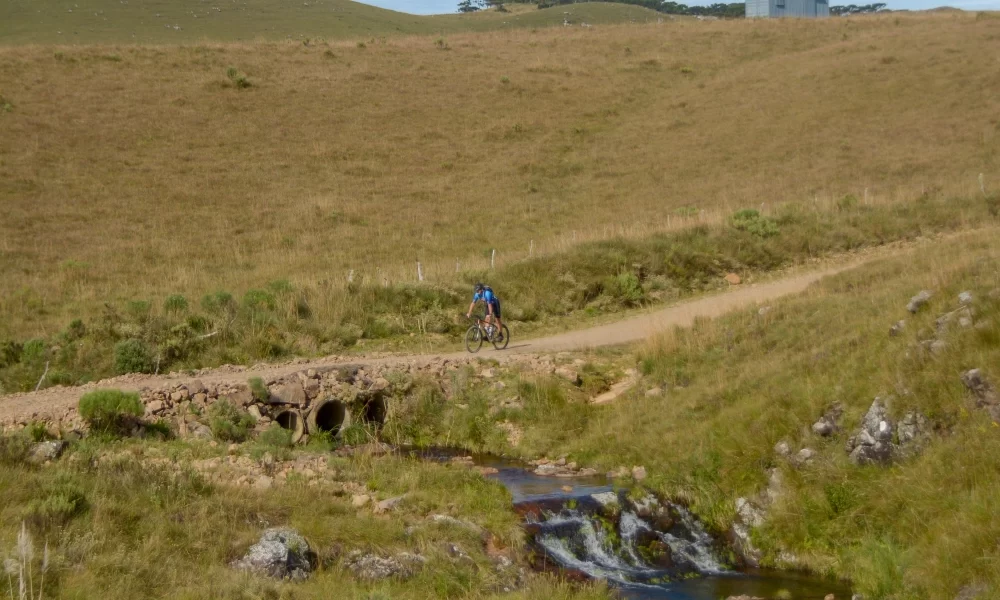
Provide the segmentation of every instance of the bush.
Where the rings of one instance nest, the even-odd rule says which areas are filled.
[[[248,437],[251,429],[256,422],[253,417],[227,400],[221,400],[211,405],[209,409],[209,425],[214,437],[221,441],[234,442],[244,442]]]
[[[270,391],[264,383],[262,379],[258,377],[253,377],[248,380],[249,387],[255,399],[261,402],[267,402],[270,398]]]
[[[182,313],[188,310],[188,301],[183,295],[175,294],[167,298],[164,303],[164,310],[169,313]]]
[[[994,194],[986,196],[985,200],[987,204],[987,208],[990,215],[996,217],[1000,216],[1000,193],[994,193]]]
[[[45,490],[45,497],[31,502],[27,508],[24,516],[26,521],[41,529],[60,526],[82,513],[89,507],[84,492],[76,485],[70,481],[60,477]]]
[[[731,224],[737,229],[758,237],[765,238],[771,237],[779,233],[779,229],[777,223],[771,219],[764,216],[754,209],[743,209],[735,213],[731,218]]]
[[[0,434],[0,464],[7,465],[12,465],[20,463],[26,458],[31,446],[32,441],[28,436],[19,433],[17,434]]]
[[[615,298],[623,304],[627,306],[634,306],[640,303],[644,297],[644,293],[638,278],[635,274],[628,272],[622,272],[613,279],[612,292]]]
[[[114,347],[114,369],[117,374],[140,373],[152,373],[154,368],[151,353],[146,343],[139,339],[130,339],[117,343]]]
[[[11,341],[7,341],[0,344],[0,369],[19,363],[20,361],[23,350],[23,346],[17,342]]]
[[[102,433],[115,434],[121,434],[126,432],[131,424],[144,414],[144,408],[137,393],[127,393],[120,390],[110,389],[92,391],[82,396],[79,402],[79,414],[88,423],[92,430]]]
[[[843,211],[850,210],[856,207],[859,203],[858,198],[851,194],[849,194],[844,196],[837,201],[837,209]]]
[[[277,448],[290,448],[293,446],[292,441],[293,432],[283,428],[275,422],[271,426],[259,434],[257,440],[260,444]]]
[[[64,334],[67,341],[77,341],[86,336],[87,330],[85,325],[81,319],[75,319],[68,326]]]
[[[276,301],[274,295],[268,291],[260,290],[248,290],[244,296],[243,301],[243,306],[249,310],[254,311],[266,310],[273,311],[276,306]]]
[[[229,67],[227,70],[227,76],[234,86],[239,89],[243,89],[253,87],[247,76],[234,67]]]
[[[44,361],[47,349],[45,341],[40,339],[33,339],[24,343],[21,351],[20,362],[27,364],[40,364]]]

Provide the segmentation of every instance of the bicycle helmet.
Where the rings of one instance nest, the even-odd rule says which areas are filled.
[[[474,287],[475,292],[479,292],[485,289],[485,285],[481,282],[477,282]]]

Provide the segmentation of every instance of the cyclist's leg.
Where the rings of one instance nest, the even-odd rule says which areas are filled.
[[[496,320],[497,332],[500,340],[502,341],[503,337],[503,326],[501,306],[499,299],[494,300],[493,312],[495,316]]]

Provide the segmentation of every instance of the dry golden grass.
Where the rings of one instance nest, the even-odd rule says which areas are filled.
[[[924,191],[972,195],[983,172],[988,190],[997,186],[1000,115],[995,55],[987,50],[1000,41],[1000,19],[938,14],[819,21],[729,22],[674,21],[656,24],[454,35],[442,51],[432,37],[400,38],[359,48],[354,42],[307,47],[299,43],[211,44],[196,46],[30,46],[0,49],[0,93],[13,107],[0,115],[0,337],[48,335],[75,317],[93,315],[106,303],[128,298],[160,300],[175,291],[193,298],[220,288],[238,292],[278,279],[324,288],[343,284],[349,271],[368,281],[414,279],[417,259],[431,280],[452,277],[456,267],[481,268],[494,247],[501,262],[571,244],[614,234],[642,234],[750,206],[788,202],[829,202],[848,193],[877,202],[914,198]],[[226,77],[230,65],[248,75],[252,88],[235,89]],[[684,206],[703,210],[702,216],[680,218]]]

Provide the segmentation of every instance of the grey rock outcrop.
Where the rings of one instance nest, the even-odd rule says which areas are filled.
[[[820,419],[812,425],[812,432],[823,437],[827,437],[832,435],[839,431],[840,427],[840,422],[843,412],[843,408],[841,404],[837,403],[830,407]]]
[[[933,294],[927,290],[922,290],[916,295],[912,297],[907,305],[907,310],[911,313],[916,313],[929,302]]]
[[[352,551],[346,559],[346,566],[356,578],[368,581],[378,581],[390,578],[407,579],[413,576],[427,561],[423,556],[407,553],[401,553],[395,556],[382,556],[372,553],[366,553],[359,551]]]
[[[894,337],[898,336],[905,330],[906,324],[906,320],[900,320],[891,326],[889,332],[890,336]]]
[[[294,530],[286,528],[275,528],[265,531],[259,542],[251,547],[243,558],[233,563],[233,567],[242,570],[246,570],[257,574],[279,579],[303,580],[307,578],[312,571],[315,563],[315,556],[304,537]]]
[[[884,465],[891,462],[893,451],[892,443],[893,435],[893,425],[888,416],[887,408],[881,398],[876,398],[863,419],[859,432],[848,440],[846,449],[850,455],[851,461],[857,465],[877,464]]]
[[[41,464],[58,459],[66,448],[68,442],[61,441],[48,441],[40,442],[32,446],[28,454],[26,459],[29,463],[36,464]]]
[[[1000,394],[998,394],[996,389],[985,377],[979,369],[973,369],[963,373],[962,378],[963,383],[972,395],[975,400],[977,408],[981,408],[987,410],[994,422],[1000,423]]]

